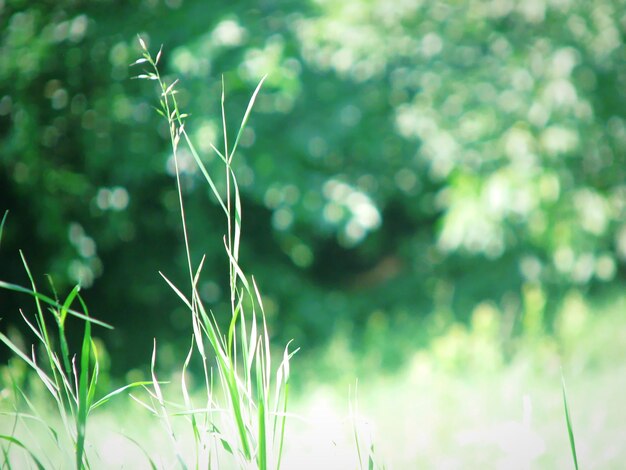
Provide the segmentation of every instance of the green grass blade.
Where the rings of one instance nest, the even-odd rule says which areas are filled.
[[[12,291],[29,295],[37,301],[42,301],[50,305],[55,308],[60,309],[64,307],[53,299],[32,289],[25,288],[21,286],[3,281],[0,281],[0,288],[6,289]],[[68,308],[67,313],[73,316],[108,329],[114,329],[111,325]]]
[[[194,349],[194,336],[192,335],[190,348],[182,368],[181,379],[181,387],[186,411],[194,409],[188,390],[186,382],[186,374]],[[191,413],[191,424],[194,437],[194,443],[196,447],[196,467],[198,467],[198,462],[197,458],[198,454],[198,447],[201,439],[195,415],[195,413]]]
[[[189,301],[183,293],[166,277],[163,273],[159,271],[159,273],[176,294],[181,298],[187,307],[191,310],[193,310],[192,304]]]
[[[156,371],[156,339],[154,339],[153,346],[153,352],[151,362],[151,368],[152,384],[154,391],[154,395],[159,405],[162,414],[157,414],[163,421],[167,430],[168,435],[175,449],[176,457],[182,469],[186,469],[187,467],[179,451],[175,434],[170,421],[166,407],[166,403],[160,386],[160,382],[157,380]],[[140,403],[140,402],[136,399]]]
[[[90,345],[93,356],[94,366],[91,375],[91,379],[89,383],[88,389],[87,404],[87,414],[89,414],[92,408],[94,401],[97,385],[99,374],[99,361],[97,349],[95,342],[92,340]]]
[[[225,88],[224,77],[222,74],[221,81],[221,112],[223,133],[224,145],[224,156],[226,161],[228,162],[230,161],[229,156],[228,147],[227,128],[226,124],[225,103]]]
[[[562,384],[562,391],[564,408],[567,428],[572,456],[575,470],[578,470],[578,462],[573,429],[567,399],[566,389],[563,374],[561,374]]]
[[[283,353],[283,359],[277,371],[275,397],[273,434],[275,437],[277,423],[280,419],[280,433],[278,439],[278,450],[276,470],[280,469],[285,438],[286,420],[289,395],[290,361],[292,356],[297,353],[299,348],[289,353],[289,347],[292,341],[288,341]],[[282,405],[282,410],[279,409],[281,393],[281,389],[283,390]]]
[[[5,435],[0,435],[0,439],[4,440],[21,448],[24,449],[34,462],[38,469],[45,470],[45,468],[39,460],[32,451],[19,440],[13,436]]]
[[[33,420],[43,425],[50,434],[55,444],[60,448],[60,444],[58,432],[47,422],[39,416],[37,410],[31,400],[21,387],[19,387],[11,373],[9,372],[11,382],[14,396],[20,396],[32,414],[21,413],[17,413],[22,420],[28,419]]]
[[[36,422],[42,425],[50,434],[52,438],[57,446],[59,443],[58,432],[43,419],[33,414],[29,414],[20,412],[0,412],[0,416],[9,416],[18,418],[22,420],[31,420]]]
[[[78,410],[76,426],[77,437],[76,448],[76,466],[77,470],[83,469],[85,460],[84,449],[85,442],[87,418],[89,409],[89,371],[91,348],[92,341],[91,334],[91,322],[85,322],[85,326],[80,358],[79,384],[78,399]],[[87,314],[86,304],[79,298],[83,308]]]
[[[215,354],[222,365],[227,364],[228,358],[226,351],[226,345],[223,343],[219,329],[214,319],[210,318],[202,304],[198,298],[198,312],[203,323],[203,329]],[[194,295],[198,296],[197,291]]]
[[[267,451],[266,428],[265,405],[264,400],[259,400],[258,407],[258,435],[258,445],[259,449],[258,454],[258,465],[260,470],[267,470]]]
[[[43,345],[47,355],[55,384],[57,389],[60,389],[59,381],[58,378],[54,363],[53,352],[53,346],[48,334],[41,304],[34,279],[24,255],[20,249],[19,253],[25,270],[30,282],[32,290],[29,294],[34,297],[37,313],[36,317],[39,330],[43,339]],[[63,401],[58,401],[60,407],[63,408]],[[58,304],[55,300],[50,299],[53,303]],[[37,372],[39,375],[39,370],[35,369]],[[1,283],[0,287],[3,287]]]
[[[7,446],[2,445],[2,451],[4,459],[4,463],[2,468],[3,470],[5,466],[10,469],[11,467],[9,459],[9,455],[11,447],[12,442],[9,442]],[[18,421],[20,418],[18,413],[13,414],[13,422],[10,435],[14,437]]]
[[[354,397],[354,405],[352,402],[352,398],[351,396],[349,402],[350,413],[353,429],[353,435],[356,448],[359,468],[362,469],[363,467],[363,461],[361,449],[357,419],[358,405],[357,397],[358,389],[358,381],[355,386]]]
[[[11,443],[10,442],[6,448],[4,445],[1,446],[2,450],[3,461],[2,466],[1,468],[4,470],[5,467],[9,470],[12,468],[9,460],[9,455]]]
[[[250,99],[245,113],[240,126],[237,136],[230,155],[230,161],[232,159],[244,130],[257,97],[258,94],[267,76],[268,75],[264,75],[258,84]]]
[[[225,204],[212,178],[208,172],[205,166],[196,150],[187,133],[184,129],[182,133],[196,163],[200,169],[205,179],[208,183],[213,194],[225,213],[227,213],[227,209]],[[217,153],[221,156],[219,152]]]
[[[220,158],[224,163],[228,165],[228,163],[225,157],[220,150],[216,148],[214,144],[211,143],[210,145],[212,149]]]
[[[232,359],[234,357],[233,344],[236,326],[239,315],[242,310],[242,306],[243,296],[240,295],[234,311],[232,315],[228,333],[228,348],[227,352]]]
[[[31,330],[42,344],[46,344],[38,328],[29,321],[24,313],[20,309],[20,314],[22,318],[26,324]]]
[[[129,397],[134,401],[147,410],[153,415],[158,417],[158,413],[156,409],[148,404],[142,400],[136,397],[132,394],[129,394]]]
[[[90,410],[93,410],[105,404],[112,398],[120,394],[126,390],[138,387],[152,384],[152,381],[140,381],[138,382],[134,382],[121,387],[109,393],[95,402],[91,407]]]
[[[193,283],[192,283],[194,291],[195,290],[197,290],[197,287],[202,270],[206,259],[206,255],[203,255],[193,278]]]
[[[9,212],[10,211],[6,210],[0,222],[0,247],[1,245],[2,238],[4,226]]]
[[[237,261],[234,257],[229,247],[226,237],[224,237],[224,243],[226,251],[236,275],[241,281],[247,291],[250,291],[250,287],[246,277],[239,265]]]
[[[267,440],[266,435],[267,431],[266,420],[266,408],[267,398],[263,375],[264,375],[263,368],[264,364],[263,349],[261,345],[257,346],[258,353],[256,357],[256,394],[258,426],[258,440],[257,465],[260,470],[266,470],[267,466]],[[259,338],[259,344],[263,339]]]
[[[59,320],[62,326],[64,324],[65,320],[70,309],[70,307],[80,290],[80,285],[76,285],[68,295],[65,300],[60,311]]]
[[[243,449],[244,457],[249,461],[251,457],[251,444],[250,446],[247,430],[243,419],[242,406],[242,402],[237,383],[237,380],[234,374],[234,370],[231,368],[226,371],[230,374],[226,377],[230,400],[236,423],[237,429]]]
[[[142,452],[149,462],[151,470],[157,470],[158,468],[154,461],[152,459],[150,455],[143,447],[139,442],[132,438],[128,436],[122,434],[122,436],[138,447]]]
[[[202,332],[199,310],[197,306],[201,303],[201,299],[197,294],[197,287],[199,279],[206,257],[203,256],[197,269],[192,284],[192,305],[190,309],[192,314],[192,326],[198,351],[199,351],[203,361],[203,366],[205,375],[206,377],[206,363],[207,359]]]
[[[373,443],[370,447],[368,459],[368,470],[374,470],[375,466],[373,455],[374,455],[374,446]]]
[[[72,290],[65,300],[61,309],[57,316],[55,315],[59,332],[59,338],[61,349],[63,363],[67,376],[71,375],[70,358],[69,350],[64,327],[66,318],[70,307],[80,289],[80,285],[76,285]]]
[[[42,343],[49,362],[50,369],[52,373],[52,378],[48,377],[39,367],[33,368],[40,379],[48,389],[55,401],[61,418],[68,432],[71,432],[67,418],[67,411],[66,406],[70,406],[70,411],[73,415],[72,389],[55,352],[53,343],[49,337],[41,303],[41,301],[45,296],[41,297],[37,290],[35,282],[23,252],[20,250],[20,256],[31,285],[31,290],[27,293],[34,298],[37,312],[36,319],[40,335],[43,339]],[[47,299],[46,303],[52,303],[55,308],[61,307],[56,300]],[[33,348],[31,367],[36,362]],[[67,398],[67,404],[63,397],[63,391]],[[7,287],[2,285],[0,283],[0,287]]]
[[[242,211],[239,188],[235,175],[231,168],[229,167],[231,172],[234,191],[235,201],[235,212],[234,216],[235,222],[235,226],[233,242],[233,258],[238,262],[239,256],[239,250],[242,226]]]
[[[281,417],[280,422],[281,423],[280,430],[280,434],[278,444],[278,452],[276,470],[280,469],[282,458],[285,439],[286,420],[287,414],[288,405],[289,389],[289,384],[286,380],[284,386],[284,391],[283,408]]]
[[[0,341],[4,343],[10,349],[19,357],[27,363],[32,369],[36,371],[39,376],[46,387],[50,392],[53,396],[57,396],[58,389],[56,385],[52,379],[32,360],[21,351],[7,336],[0,332]]]

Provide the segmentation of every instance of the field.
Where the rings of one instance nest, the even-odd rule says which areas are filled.
[[[571,294],[558,318],[555,336],[519,337],[506,359],[487,307],[475,313],[471,326],[452,325],[428,347],[406,352],[406,365],[392,375],[375,367],[377,350],[356,358],[338,337],[326,354],[292,359],[294,390],[287,423],[283,469],[331,469],[360,468],[354,434],[357,428],[364,469],[373,444],[375,468],[546,468],[574,468],[567,433],[561,389],[561,369],[565,377],[580,468],[619,469],[626,456],[626,416],[622,392],[626,384],[626,326],[623,315],[626,298],[614,294],[609,302],[587,304],[579,294]],[[92,468],[148,468],[146,452],[159,468],[175,468],[174,450],[161,421],[128,397],[120,396],[94,413],[89,422],[87,453],[92,456]],[[194,456],[192,427],[180,416],[172,421],[183,455]],[[180,402],[179,373],[172,375],[170,387],[165,386],[165,395]],[[12,468],[22,468],[28,457],[13,446],[11,456]],[[56,450],[45,452],[57,469],[68,456]],[[32,397],[38,409],[45,410],[43,394]],[[34,436],[44,431],[42,423],[29,424]],[[5,418],[2,433],[9,434],[11,421]],[[35,447],[53,445],[49,435]],[[5,391],[2,408],[10,409]],[[15,436],[29,436],[20,427]]]
[[[281,18],[241,7],[249,29],[229,15],[182,38],[172,33],[173,49],[156,48],[148,33],[101,42],[110,14],[99,10],[73,17],[10,2],[10,27],[0,40],[8,58],[32,84],[0,99],[0,118],[12,127],[0,140],[9,156],[0,159],[0,229],[0,462],[3,469],[342,469],[621,469],[626,458],[626,293],[623,289],[626,251],[625,121],[619,117],[622,95],[603,92],[624,81],[619,54],[624,51],[610,0],[595,8],[563,6],[547,12],[478,9],[481,20],[466,15],[473,5],[424,7],[439,26],[422,21],[421,4],[394,15],[381,5],[348,1],[345,11],[329,2]],[[389,14],[381,30],[351,25]],[[54,63],[61,42],[71,43],[65,64]],[[191,0],[170,19],[206,6]],[[235,64],[236,70],[216,80],[211,70]],[[32,47],[40,24],[47,49]],[[69,74],[65,84],[39,65]],[[586,16],[596,18],[598,35],[583,24]],[[335,39],[326,36],[336,29],[353,32]],[[535,23],[534,42],[529,47],[526,30]],[[228,59],[222,64],[201,57],[213,55]],[[168,1],[163,8],[182,8],[182,2]],[[144,2],[145,9],[157,11],[159,2]],[[85,60],[95,67],[83,77]],[[23,60],[23,50],[41,53]],[[422,37],[414,43],[414,21]]]

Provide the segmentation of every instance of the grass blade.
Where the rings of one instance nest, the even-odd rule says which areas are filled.
[[[63,364],[64,365],[66,374],[70,375],[71,373],[69,350],[64,327],[65,322],[70,306],[81,288],[77,284],[67,297],[59,313],[55,317],[57,320],[57,324],[59,332],[59,337],[61,349]]]
[[[567,398],[566,388],[563,374],[561,374],[562,388],[563,401],[566,421],[567,428],[572,456],[575,470],[578,470],[578,462],[574,435],[573,428],[571,420]]]
[[[216,199],[224,211],[227,214],[227,209],[225,204],[212,178],[208,172],[205,166],[192,143],[186,131],[184,129],[181,134],[184,136],[190,150],[195,161],[209,185]]]
[[[21,448],[25,450],[34,462],[38,469],[45,470],[45,468],[39,460],[30,449],[26,446],[19,440],[13,436],[5,435],[0,435],[0,439],[4,440]]]
[[[27,356],[7,337],[2,333],[0,333],[0,341],[4,343],[10,349],[19,357],[27,363],[32,369],[36,371],[44,384],[48,389],[50,393],[56,396],[57,390],[56,386],[54,383],[36,363]]]
[[[264,75],[258,84],[250,99],[245,113],[243,118],[234,144],[230,156],[231,161],[235,152],[246,125],[257,96],[267,76],[268,75]]]
[[[150,381],[140,381],[138,382],[134,382],[121,387],[109,393],[95,402],[91,407],[90,410],[91,411],[95,409],[109,401],[110,399],[128,389],[137,388],[135,387],[145,386],[153,383]]]
[[[63,306],[50,297],[40,293],[33,289],[29,289],[21,286],[3,281],[0,281],[0,288],[29,295],[37,301],[42,301],[58,309],[62,309]],[[68,308],[67,313],[73,316],[108,329],[113,329],[113,327],[106,323],[88,316],[84,314]]]
[[[1,245],[3,230],[4,226],[9,212],[10,211],[6,210],[0,222],[0,247]]]
[[[184,294],[161,272],[159,272],[159,273],[176,294],[182,299],[185,304],[189,309],[193,310],[193,308],[191,304]]]
[[[76,453],[76,468],[80,470],[84,465],[84,449],[86,433],[86,425],[89,406],[89,368],[91,348],[91,324],[86,321],[85,326],[80,358],[79,386],[78,401],[78,409],[76,427],[77,434]],[[87,312],[86,306],[80,298],[83,309]]]
[[[136,447],[140,449],[149,462],[151,470],[157,470],[158,468],[156,464],[152,459],[150,455],[143,447],[139,442],[132,438],[128,436],[124,435],[121,435],[135,445]]]

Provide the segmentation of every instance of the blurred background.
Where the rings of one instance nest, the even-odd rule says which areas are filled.
[[[327,351],[349,351],[364,359],[363,369],[393,371],[405,366],[413,352],[454,328],[493,327],[505,359],[520,335],[551,335],[566,302],[618,302],[626,273],[626,5],[623,0],[444,1],[278,0],[219,2],[192,0],[68,0],[48,1],[0,0],[0,213],[9,210],[0,251],[0,280],[28,284],[18,251],[22,249],[42,290],[48,291],[47,273],[60,293],[80,282],[93,315],[117,328],[98,333],[111,359],[110,371],[116,378],[149,362],[153,336],[162,341],[161,366],[177,366],[188,343],[189,320],[183,306],[158,274],[159,269],[176,283],[183,284],[186,270],[168,130],[152,107],[157,99],[152,83],[130,79],[142,70],[128,66],[139,57],[138,33],[155,55],[162,44],[161,69],[169,81],[179,77],[179,103],[190,116],[187,127],[210,170],[222,169],[209,144],[222,145],[219,104],[222,75],[226,86],[228,124],[235,132],[257,81],[268,73],[234,164],[243,194],[242,262],[256,277],[264,296],[272,334],[278,345],[293,338],[305,357]],[[219,320],[226,321],[227,264],[221,240],[225,227],[218,208],[189,154],[182,153],[182,170],[194,263],[207,256],[200,292]],[[27,299],[4,291],[0,296],[1,330],[13,333]]]
[[[412,391],[427,383],[429,401],[421,402],[410,419],[435,421],[432,404],[456,393],[458,409],[444,402],[458,420],[490,421],[467,405],[469,401],[505,414],[521,407],[521,390],[556,390],[556,399],[538,402],[557,416],[550,423],[567,451],[560,407],[559,360],[578,376],[573,395],[604,406],[604,416],[590,410],[585,431],[598,438],[597,429],[615,429],[602,455],[616,455],[624,449],[623,426],[607,409],[619,397],[606,397],[623,373],[626,258],[626,9],[625,0],[471,0],[454,2],[413,0],[273,0],[221,2],[201,0],[0,0],[0,215],[9,210],[0,249],[0,280],[28,285],[18,251],[22,249],[41,290],[52,293],[46,274],[61,295],[80,282],[92,315],[117,327],[96,332],[110,360],[102,364],[116,380],[136,369],[145,375],[154,336],[160,339],[160,366],[169,371],[180,366],[189,342],[190,324],[185,307],[158,274],[159,269],[177,284],[185,285],[185,261],[168,130],[152,107],[158,98],[152,83],[130,79],[142,70],[128,66],[140,56],[138,33],[154,55],[163,44],[160,66],[168,82],[180,77],[178,101],[190,116],[186,127],[210,170],[222,172],[209,144],[222,148],[219,100],[224,76],[228,126],[235,132],[257,81],[267,75],[234,163],[242,191],[244,220],[241,261],[261,287],[273,337],[278,346],[293,338],[298,347],[295,380],[330,380],[345,386],[359,373],[377,377],[403,370]],[[183,184],[194,264],[207,255],[200,291],[220,322],[228,322],[227,263],[223,250],[224,220],[190,154],[182,152]],[[18,308],[33,309],[28,297],[0,292],[0,329],[15,338],[21,328]],[[413,402],[393,387],[384,392],[394,403]],[[432,449],[431,434],[406,445]],[[531,369],[549,382],[527,379]],[[483,385],[470,388],[467,376]]]
[[[146,375],[153,337],[159,338],[159,364],[165,371],[179,369],[189,344],[190,322],[185,308],[157,271],[184,287],[186,266],[168,130],[152,107],[158,98],[152,83],[130,79],[142,70],[128,66],[140,56],[138,33],[154,55],[163,44],[160,66],[168,82],[180,77],[178,101],[190,116],[186,127],[211,172],[223,169],[209,145],[223,146],[219,102],[223,75],[231,143],[254,87],[267,74],[234,165],[243,194],[242,263],[261,286],[272,337],[278,348],[292,338],[300,350],[292,365],[295,383],[331,382],[339,393],[302,388],[302,406],[324,417],[357,377],[372,377],[362,394],[396,457],[407,465],[476,462],[491,466],[490,455],[471,446],[478,441],[499,444],[504,468],[520,456],[497,440],[507,436],[527,444],[526,460],[544,454],[544,468],[569,467],[560,393],[560,367],[564,365],[582,432],[583,452],[591,452],[599,468],[619,468],[626,446],[621,391],[624,378],[626,243],[626,3],[622,0],[487,0],[447,1],[275,0],[220,2],[201,0],[62,0],[52,1],[0,0],[0,216],[8,209],[0,251],[0,280],[29,285],[18,251],[22,249],[41,290],[50,293],[48,274],[60,296],[80,282],[92,315],[115,326],[115,331],[96,331],[111,381]],[[183,184],[194,264],[207,255],[199,290],[220,323],[229,321],[227,264],[221,240],[227,227],[190,154],[182,152]],[[25,334],[17,309],[33,310],[31,299],[2,290],[0,294],[0,330],[15,338]],[[527,423],[532,402],[539,413],[539,444],[510,423]],[[333,434],[327,425],[318,434],[310,443]],[[559,457],[546,458],[555,441]]]
[[[262,287],[273,333],[280,343],[292,338],[306,351],[325,346],[334,335],[343,335],[351,348],[368,348],[390,331],[408,333],[379,351],[381,367],[400,366],[406,347],[419,346],[433,331],[455,319],[465,323],[477,305],[488,302],[502,320],[502,335],[515,335],[526,322],[549,328],[549,319],[568,291],[575,290],[588,297],[624,282],[626,251],[626,107],[626,9],[622,0],[510,2],[506,0],[454,2],[326,0],[310,1],[213,2],[186,0],[101,1],[4,1],[0,2],[0,210],[9,210],[1,252],[0,279],[23,283],[27,280],[17,250],[22,249],[43,289],[48,273],[61,293],[79,281],[94,315],[118,327],[113,333],[102,333],[117,374],[147,361],[152,337],[157,336],[177,350],[187,342],[188,319],[183,307],[157,273],[162,269],[172,280],[185,279],[184,256],[167,128],[152,107],[157,97],[151,84],[130,79],[142,70],[128,68],[139,55],[137,33],[144,37],[154,54],[164,44],[161,66],[168,79],[180,78],[180,103],[190,115],[188,127],[209,168],[221,168],[209,145],[222,146],[219,104],[222,74],[226,83],[228,123],[235,130],[256,83],[268,73],[235,164],[244,197],[243,261]],[[201,290],[208,305],[220,316],[227,279],[221,238],[225,228],[218,209],[189,154],[183,154],[184,183],[194,260],[208,256]],[[0,298],[3,331],[12,324],[20,300],[5,292]]]

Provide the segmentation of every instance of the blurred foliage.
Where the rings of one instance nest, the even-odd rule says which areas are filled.
[[[350,332],[356,344],[367,340],[367,331],[401,326],[432,314],[469,322],[501,314],[513,329],[538,329],[564,291],[623,280],[626,255],[626,119],[626,2],[622,0],[564,0],[368,1],[352,0],[211,2],[196,0],[68,0],[35,2],[3,0],[0,7],[0,209],[10,209],[1,252],[0,279],[24,280],[17,250],[22,248],[35,273],[51,273],[59,290],[80,281],[93,314],[119,328],[105,339],[122,370],[147,360],[153,335],[177,344],[187,343],[188,319],[156,271],[162,270],[177,283],[184,273],[179,217],[166,129],[152,108],[154,90],[129,78],[136,72],[127,66],[138,57],[137,32],[156,50],[164,43],[162,65],[170,80],[180,77],[180,104],[191,116],[187,125],[209,166],[219,167],[209,143],[222,144],[219,104],[222,74],[226,85],[228,122],[234,129],[260,76],[268,74],[235,165],[244,196],[243,260],[260,282],[274,331],[282,340],[294,337],[299,346],[321,344],[338,327]],[[200,290],[219,318],[227,280],[217,208],[190,157],[182,163],[195,262],[208,255]],[[0,314],[8,319],[24,301],[1,294]]]

